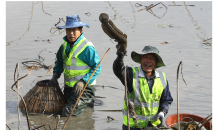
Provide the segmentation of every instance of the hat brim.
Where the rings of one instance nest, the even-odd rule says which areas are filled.
[[[80,22],[75,22],[72,24],[67,24],[64,26],[59,26],[58,29],[69,28],[75,28],[85,26],[89,27],[89,24]]]
[[[145,53],[136,51],[132,51],[131,56],[132,60],[136,62],[137,63],[141,64],[140,61],[140,56],[145,54],[149,54],[150,53]],[[161,57],[156,53],[152,53],[150,54],[155,54],[158,59],[158,62],[155,68],[159,68],[160,67],[165,66],[165,65]]]

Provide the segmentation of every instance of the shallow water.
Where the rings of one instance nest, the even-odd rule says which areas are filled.
[[[165,72],[169,82],[171,94],[174,99],[167,116],[177,113],[177,86],[176,77],[178,64],[181,60],[183,64],[182,72],[187,86],[184,84],[181,73],[179,76],[179,101],[180,113],[192,113],[206,118],[212,111],[212,2],[182,2],[176,1],[175,4],[180,6],[176,6],[171,2],[162,2],[167,8],[167,13],[164,6],[160,4],[152,8],[153,14],[145,10],[139,11],[149,5],[159,3],[157,2],[142,1],[126,2],[117,2],[113,1],[107,2],[103,1],[73,2],[49,2],[29,1],[25,2],[6,2],[6,122],[13,130],[18,128],[17,96],[15,92],[10,89],[14,81],[14,72],[16,63],[19,63],[20,70],[19,74],[21,78],[29,72],[21,63],[25,61],[38,59],[38,55],[43,57],[45,65],[49,66],[54,64],[55,54],[62,42],[62,38],[65,34],[64,30],[59,31],[54,29],[54,25],[59,21],[59,17],[65,19],[67,15],[79,14],[83,22],[90,23],[90,28],[84,27],[84,34],[86,38],[93,42],[100,58],[102,58],[108,48],[111,48],[102,63],[102,71],[97,80],[97,85],[106,87],[96,87],[96,96],[106,97],[104,98],[99,98],[103,103],[103,105],[86,109],[84,113],[77,117],[72,117],[68,123],[66,129],[83,130],[121,130],[122,122],[122,112],[99,111],[102,110],[121,110],[124,93],[124,87],[114,74],[112,68],[112,64],[116,57],[116,43],[113,41],[103,32],[99,18],[100,13],[107,13],[116,26],[128,35],[128,40],[127,55],[124,60],[125,65],[135,67],[139,65],[131,60],[130,55],[132,51],[140,51],[146,45],[151,45],[158,48],[166,66],[158,69],[159,70]],[[39,79],[50,79],[53,73],[47,73],[48,69],[41,68],[37,70],[33,70],[30,74],[19,82],[19,86],[23,86],[19,91],[23,96],[32,88]],[[30,119],[35,126],[39,126],[48,123],[54,130],[57,119],[43,114],[30,115]],[[21,114],[21,129],[24,130],[28,129],[25,115]],[[62,128],[67,118],[61,117],[60,123],[58,129]],[[170,25],[171,23],[175,27],[162,27],[157,25]],[[111,121],[107,121],[107,116],[112,116],[115,120]],[[63,76],[59,79],[59,83],[63,83]],[[143,4],[141,7],[136,7],[137,3]],[[160,44],[164,41],[168,42],[168,44]],[[59,25],[65,25],[62,21]]]

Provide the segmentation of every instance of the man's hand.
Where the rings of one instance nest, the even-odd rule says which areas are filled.
[[[157,120],[160,118],[164,118],[164,113],[163,112],[159,112],[158,117],[157,115]]]
[[[53,75],[49,83],[52,84],[53,84],[57,87],[59,87],[58,78],[60,77],[57,75]]]
[[[121,50],[117,50],[116,54],[117,54],[119,58],[123,59],[123,58],[126,54],[126,50],[125,52],[119,51]]]
[[[76,95],[80,95],[80,94],[84,87],[85,83],[85,82],[81,80],[80,80],[73,86],[75,87],[75,91]]]
[[[164,117],[164,112],[159,112],[158,117],[157,115],[157,120],[160,119],[161,121],[160,127],[163,123]]]

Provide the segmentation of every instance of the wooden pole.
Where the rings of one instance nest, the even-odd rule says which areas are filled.
[[[124,72],[125,78],[125,96],[127,109],[127,120],[128,130],[130,130],[129,121],[129,111],[128,104],[127,91],[127,82],[126,75],[126,71],[127,65],[125,68],[125,74]]]
[[[17,111],[18,111],[18,130],[20,130],[20,112],[19,112],[19,95],[17,95],[17,103],[18,105],[17,105]],[[19,63],[17,63],[17,68],[15,68],[15,71],[16,71],[16,69],[17,69],[17,79],[19,79]],[[19,81],[17,82],[16,87],[17,87],[17,92],[19,92]],[[16,82],[15,73],[14,73],[14,82]],[[18,68],[18,69],[17,69]]]
[[[71,116],[72,115],[75,108],[78,103],[80,98],[88,84],[91,78],[94,74],[97,69],[103,60],[107,53],[110,49],[110,47],[106,52],[105,54],[96,68],[93,72],[86,84],[83,89],[76,102],[73,109],[72,110],[69,116],[68,117],[68,118],[62,129],[63,130],[64,130]]]
[[[177,69],[177,118],[178,126],[178,130],[180,130],[180,122],[179,109],[179,85],[178,81],[179,75],[179,69],[180,65],[182,62],[181,60],[180,62]]]

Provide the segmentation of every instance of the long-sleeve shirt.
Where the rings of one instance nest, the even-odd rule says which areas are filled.
[[[173,99],[170,93],[169,88],[169,84],[167,80],[167,85],[165,89],[163,91],[160,99],[159,112],[161,111],[165,113],[165,115],[167,114],[169,109],[169,105],[173,102]],[[125,85],[125,81],[124,76],[125,68],[122,57],[120,56],[119,55],[115,61],[114,60],[113,66],[113,70],[115,75],[119,78],[123,85]],[[133,90],[133,85],[132,87],[133,81],[133,72],[131,67],[127,67],[126,72],[127,84],[127,88],[130,94]],[[145,77],[148,82],[150,93],[152,93],[152,89],[154,82],[155,75],[157,75],[157,72],[155,72],[156,74],[151,78],[147,78],[145,75]]]
[[[78,55],[78,58],[85,63],[90,67],[90,71],[81,79],[87,83],[88,80],[93,72],[96,68],[100,62],[99,56],[98,55],[94,47],[90,46],[87,46],[84,50],[83,52]],[[57,53],[56,58],[55,65],[53,69],[53,73],[55,73],[59,75],[60,76],[64,69],[63,68],[63,59],[62,55],[63,51],[63,48],[62,43]],[[79,41],[84,38],[83,32],[80,37],[77,39],[75,43],[71,45],[68,40],[66,35],[63,39],[67,42],[67,46],[65,52],[67,56],[68,56],[70,52],[74,45],[78,44]],[[101,71],[101,65],[100,65],[90,80],[88,84],[90,84],[97,78]]]

